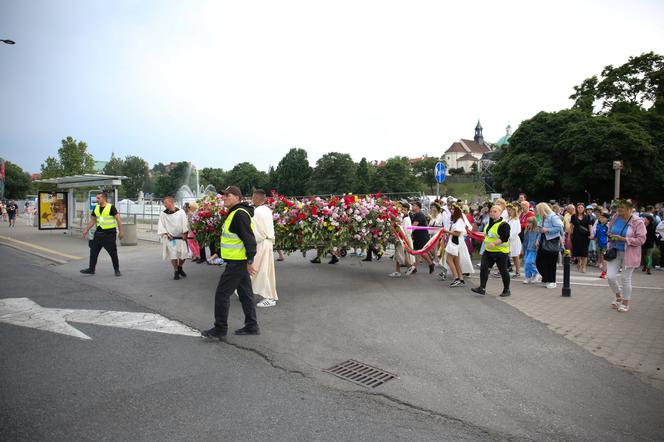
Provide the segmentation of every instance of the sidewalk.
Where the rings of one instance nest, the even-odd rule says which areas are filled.
[[[635,373],[658,388],[664,390],[664,271],[655,270],[651,276],[636,269],[633,276],[633,297],[629,313],[619,313],[610,307],[613,297],[605,280],[599,278],[599,270],[590,267],[585,275],[573,269],[571,273],[571,298],[561,297],[562,281],[562,270],[557,275],[558,289],[547,289],[540,285],[524,285],[521,280],[513,280],[511,288],[513,295],[503,300],[531,317],[546,324],[550,329],[614,364]],[[489,287],[500,286],[500,280],[489,281]]]

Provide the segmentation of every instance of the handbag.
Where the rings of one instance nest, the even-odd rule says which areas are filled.
[[[611,247],[604,253],[604,259],[608,261],[610,261],[614,260],[617,256],[618,249],[614,247],[613,248],[613,243]],[[627,221],[621,232],[621,237],[625,233],[625,229],[629,226]]]
[[[445,252],[449,254],[454,256],[458,256],[459,252],[459,245],[454,243],[453,241],[449,240],[445,248]]]
[[[556,237],[552,239],[548,240],[543,232],[540,238],[540,249],[545,252],[552,253],[559,253],[561,249],[560,237]]]

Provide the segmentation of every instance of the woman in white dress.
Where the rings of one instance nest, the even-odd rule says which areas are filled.
[[[389,274],[390,277],[401,277],[401,267],[409,267],[413,265],[415,261],[414,256],[408,253],[404,248],[400,241],[397,241],[395,245],[395,253],[394,257],[395,267],[395,271]],[[406,236],[409,247],[412,247],[411,234],[410,230],[406,228],[411,226],[411,221],[409,216],[410,204],[403,202],[405,203],[401,203],[401,226]]]
[[[507,206],[508,219],[507,221],[510,227],[509,248],[509,255],[513,260],[515,272],[512,278],[518,278],[520,275],[520,256],[522,249],[522,245],[519,236],[521,229],[520,220],[518,215],[516,206],[511,204]]]
[[[467,229],[465,217],[460,206],[453,204],[451,208],[451,221],[452,225],[450,229],[443,229],[448,235],[448,241],[445,249],[446,257],[445,267],[451,270],[455,278],[450,287],[465,286],[464,274],[474,273],[472,263],[465,239]]]

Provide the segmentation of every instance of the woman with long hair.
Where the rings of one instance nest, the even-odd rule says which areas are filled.
[[[474,273],[468,249],[464,239],[467,229],[466,222],[463,211],[459,205],[453,204],[451,207],[451,219],[452,225],[450,229],[444,229],[444,231],[449,237],[447,245],[445,249],[446,253],[446,264],[452,272],[455,278],[450,287],[465,286],[464,273]]]
[[[546,288],[556,288],[556,269],[562,237],[564,232],[563,223],[559,216],[555,214],[547,203],[542,202],[536,205],[536,214],[541,218],[540,229],[540,236],[536,259],[536,266],[538,271],[542,277],[542,283],[546,284]]]
[[[607,267],[607,279],[611,290],[615,295],[615,299],[610,306],[620,312],[629,312],[632,295],[632,286],[631,282],[634,269],[640,266],[641,260],[641,247],[646,241],[646,229],[643,219],[634,213],[631,201],[627,200],[618,201],[617,212],[612,218],[608,226],[610,244],[610,248],[617,250],[615,258],[609,261]],[[622,289],[618,283],[619,272],[622,267]]]
[[[588,253],[590,241],[592,221],[591,217],[586,214],[585,209],[585,205],[582,203],[578,203],[575,209],[575,213],[571,217],[570,221],[571,227],[571,233],[572,255],[578,259],[577,267],[582,273],[586,273],[587,269]]]

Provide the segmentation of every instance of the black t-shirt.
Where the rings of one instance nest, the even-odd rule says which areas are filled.
[[[18,210],[18,206],[14,203],[9,203],[6,207],[8,214],[11,216],[15,215]]]
[[[412,218],[413,226],[416,221],[420,227],[427,227],[427,223],[426,216],[421,211],[416,214],[413,214]],[[413,230],[413,239],[420,239],[418,240],[424,239],[428,241],[429,237],[429,234],[427,230],[421,230]]]
[[[112,233],[111,234],[116,232],[116,229],[97,229],[98,232],[108,233]],[[110,211],[110,216],[114,217],[118,212],[117,211],[116,207],[112,204]],[[95,211],[94,208],[91,212],[91,217],[95,217]],[[100,213],[104,212],[103,211],[103,207],[99,206]]]

